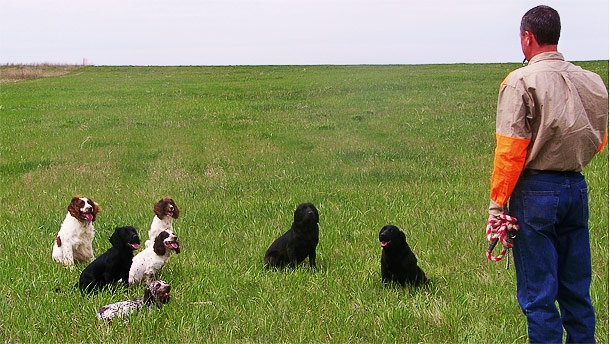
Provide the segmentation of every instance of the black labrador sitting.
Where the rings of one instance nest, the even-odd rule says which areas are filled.
[[[290,229],[284,234],[275,240],[268,249],[265,254],[264,260],[267,268],[282,268],[288,265],[293,268],[303,261],[309,255],[309,263],[311,267],[315,267],[316,249],[319,239],[319,226],[318,228],[319,216],[316,207],[311,203],[301,203],[294,212],[294,220]]]
[[[379,240],[382,246],[381,265],[381,274],[383,283],[396,282],[403,286],[407,283],[416,286],[427,283],[428,280],[425,274],[417,264],[417,259],[406,242],[405,234],[398,228],[392,225],[386,225],[381,230],[379,234]]]
[[[129,271],[132,264],[133,255],[133,251],[139,247],[140,241],[136,229],[130,226],[124,227],[117,227],[109,240],[112,245],[107,251],[98,257],[85,268],[81,273],[78,285],[79,289],[83,292],[91,292],[121,280],[125,283],[128,281]]]

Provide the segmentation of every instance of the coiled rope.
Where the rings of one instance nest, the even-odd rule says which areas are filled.
[[[486,230],[487,240],[492,242],[487,250],[487,258],[492,261],[500,261],[513,245],[516,232],[520,227],[517,223],[517,219],[508,215],[502,214],[504,215],[497,215],[488,221]],[[492,252],[499,241],[502,244],[503,248],[501,252],[498,256],[492,256]],[[510,259],[507,257],[506,269],[508,269]],[[496,228],[496,233],[491,232]]]

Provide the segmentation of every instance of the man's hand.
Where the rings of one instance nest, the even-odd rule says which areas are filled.
[[[492,200],[491,201],[488,209],[489,215],[487,225],[489,228],[491,223],[491,233],[497,233],[498,229],[500,228],[501,224],[499,217],[503,215],[507,214],[507,210],[505,206],[500,205]]]
[[[488,221],[486,229],[486,233],[488,241],[494,241],[498,239],[495,234],[498,233],[501,238],[500,239],[505,242],[502,244],[509,243],[512,247],[512,238],[519,227],[517,219],[508,215],[504,214],[500,215],[490,215]],[[505,238],[506,232],[510,232],[512,234]]]
[[[489,215],[487,224],[488,228],[490,228],[491,233],[495,234],[498,230],[500,227],[499,222],[498,215]]]

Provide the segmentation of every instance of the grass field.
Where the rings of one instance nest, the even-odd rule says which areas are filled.
[[[485,228],[493,154],[498,85],[517,64],[380,66],[143,67],[85,67],[63,76],[30,80],[0,85],[0,315],[0,335],[3,342],[439,342],[527,342],[526,323],[516,300],[514,269],[504,271],[504,262],[492,263],[485,258]],[[101,205],[93,247],[97,256],[109,247],[108,238],[116,226],[134,225],[144,240],[153,216],[153,203],[170,194],[181,209],[181,217],[173,223],[183,251],[173,257],[159,277],[172,285],[172,300],[163,310],[109,323],[98,322],[94,312],[103,305],[142,295],[143,288],[106,291],[84,298],[73,286],[84,266],[68,271],[51,260],[51,246],[72,195],[87,195]],[[607,146],[584,171],[589,183],[593,269],[592,297],[597,316],[597,341],[608,342],[608,253],[608,150]],[[270,243],[289,228],[296,205],[313,201],[320,213],[320,243],[317,250],[317,270],[304,264],[294,271],[274,272],[263,269],[263,254]],[[428,289],[383,287],[380,280],[378,231],[387,223],[403,228],[420,264],[433,283]],[[579,63],[601,75],[608,86],[608,61]]]

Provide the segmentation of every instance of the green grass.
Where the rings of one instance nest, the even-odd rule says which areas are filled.
[[[492,263],[485,258],[485,225],[492,165],[498,84],[517,64],[389,66],[138,67],[86,67],[61,77],[35,79],[0,86],[0,179],[0,335],[4,341],[33,342],[473,342],[527,342],[526,323],[516,300],[514,269],[504,271],[504,262]],[[172,285],[172,300],[162,311],[108,323],[98,322],[94,314],[101,305],[142,295],[142,287],[84,297],[73,288],[83,266],[68,271],[51,260],[51,246],[72,195],[87,195],[101,205],[93,247],[97,256],[109,247],[108,238],[116,225],[134,225],[145,240],[155,201],[170,194],[181,208],[181,217],[173,223],[183,252],[173,257],[160,276]],[[597,316],[597,341],[608,342],[608,151],[606,147],[586,169],[591,205],[591,237],[594,277],[591,292]],[[320,240],[315,271],[305,265],[282,274],[263,269],[263,254],[272,241],[289,228],[296,205],[313,201],[320,213]],[[378,231],[387,223],[401,227],[433,285],[425,290],[386,288],[380,284]],[[608,61],[581,63],[602,76],[608,85]]]

